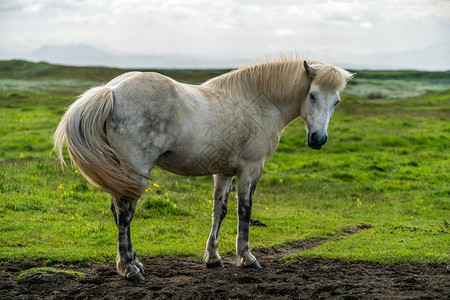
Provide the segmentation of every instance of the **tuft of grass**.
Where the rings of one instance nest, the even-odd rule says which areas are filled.
[[[158,198],[154,199],[148,198],[141,201],[137,209],[138,215],[142,217],[147,218],[159,216],[159,217],[170,216],[188,216],[191,214],[187,210],[182,208],[178,205],[172,199],[172,202],[168,196],[164,199]]]
[[[71,277],[75,279],[82,279],[86,277],[86,274],[77,271],[69,270],[58,269],[50,267],[35,267],[37,268],[33,268],[26,270],[22,271],[19,275],[14,278],[19,281],[26,279],[28,276],[38,274],[43,274],[54,273],[63,274],[69,277]]]
[[[357,234],[337,240],[327,242],[314,249],[291,255],[286,256],[284,259],[289,262],[296,262],[307,257],[319,258],[328,260],[355,261],[364,261],[375,262],[384,264],[405,263],[421,264],[428,263],[448,263],[448,252],[450,245],[450,232],[435,226],[427,228],[423,228],[399,225],[386,224]]]

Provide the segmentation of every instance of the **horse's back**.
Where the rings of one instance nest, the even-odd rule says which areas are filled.
[[[170,78],[158,73],[152,72],[129,72],[121,75],[111,80],[106,86],[111,88],[115,94],[125,94],[129,97],[135,96],[142,98],[142,93],[148,93],[146,95],[148,99],[148,97],[157,93],[165,93],[170,92],[174,90],[175,86],[181,84],[176,81]]]
[[[108,82],[105,86],[108,87],[113,87],[117,85],[124,80],[131,77],[135,75],[141,74],[142,72],[137,71],[134,71],[130,72],[124,73],[114,78]]]

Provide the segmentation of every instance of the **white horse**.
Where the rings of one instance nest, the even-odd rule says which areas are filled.
[[[100,187],[111,195],[111,208],[118,230],[118,252],[116,265],[119,273],[129,279],[143,281],[143,265],[137,258],[130,239],[130,227],[137,201],[145,189],[150,171],[156,165],[173,173],[190,176],[214,174],[214,194],[213,217],[211,232],[207,241],[204,259],[208,268],[223,268],[218,249],[218,236],[221,223],[227,212],[227,202],[233,177],[237,175],[238,185],[238,229],[236,245],[239,266],[259,269],[260,265],[249,249],[249,224],[251,213],[253,193],[266,163],[277,147],[283,129],[292,121],[300,116],[305,120],[308,132],[308,146],[319,150],[327,141],[327,127],[335,107],[339,102],[339,92],[354,75],[347,71],[316,60],[305,60],[286,58],[280,58],[233,71],[214,78],[198,86],[180,83],[162,75],[150,72],[130,72],[119,76],[103,86],[90,89],[74,102],[63,117],[54,135],[55,147],[63,164],[62,150],[65,142],[72,159],[89,182]]]

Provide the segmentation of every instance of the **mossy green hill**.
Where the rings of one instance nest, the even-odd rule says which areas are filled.
[[[106,82],[123,73],[130,71],[154,71],[165,75],[180,81],[192,83],[200,83],[205,81],[212,77],[219,75],[230,70],[220,70],[212,69],[208,70],[180,69],[130,69],[112,68],[96,66],[79,67],[51,64],[44,62],[40,62],[36,63],[22,60],[10,60],[8,61],[0,61],[0,79],[21,79],[32,80],[55,79],[61,80],[62,79]]]

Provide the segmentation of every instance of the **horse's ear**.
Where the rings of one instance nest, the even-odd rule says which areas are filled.
[[[358,74],[356,73],[351,73],[346,79],[348,82],[350,80]]]
[[[305,59],[303,63],[303,64],[306,71],[309,77],[312,78],[315,76],[315,70],[310,66],[308,64]]]

